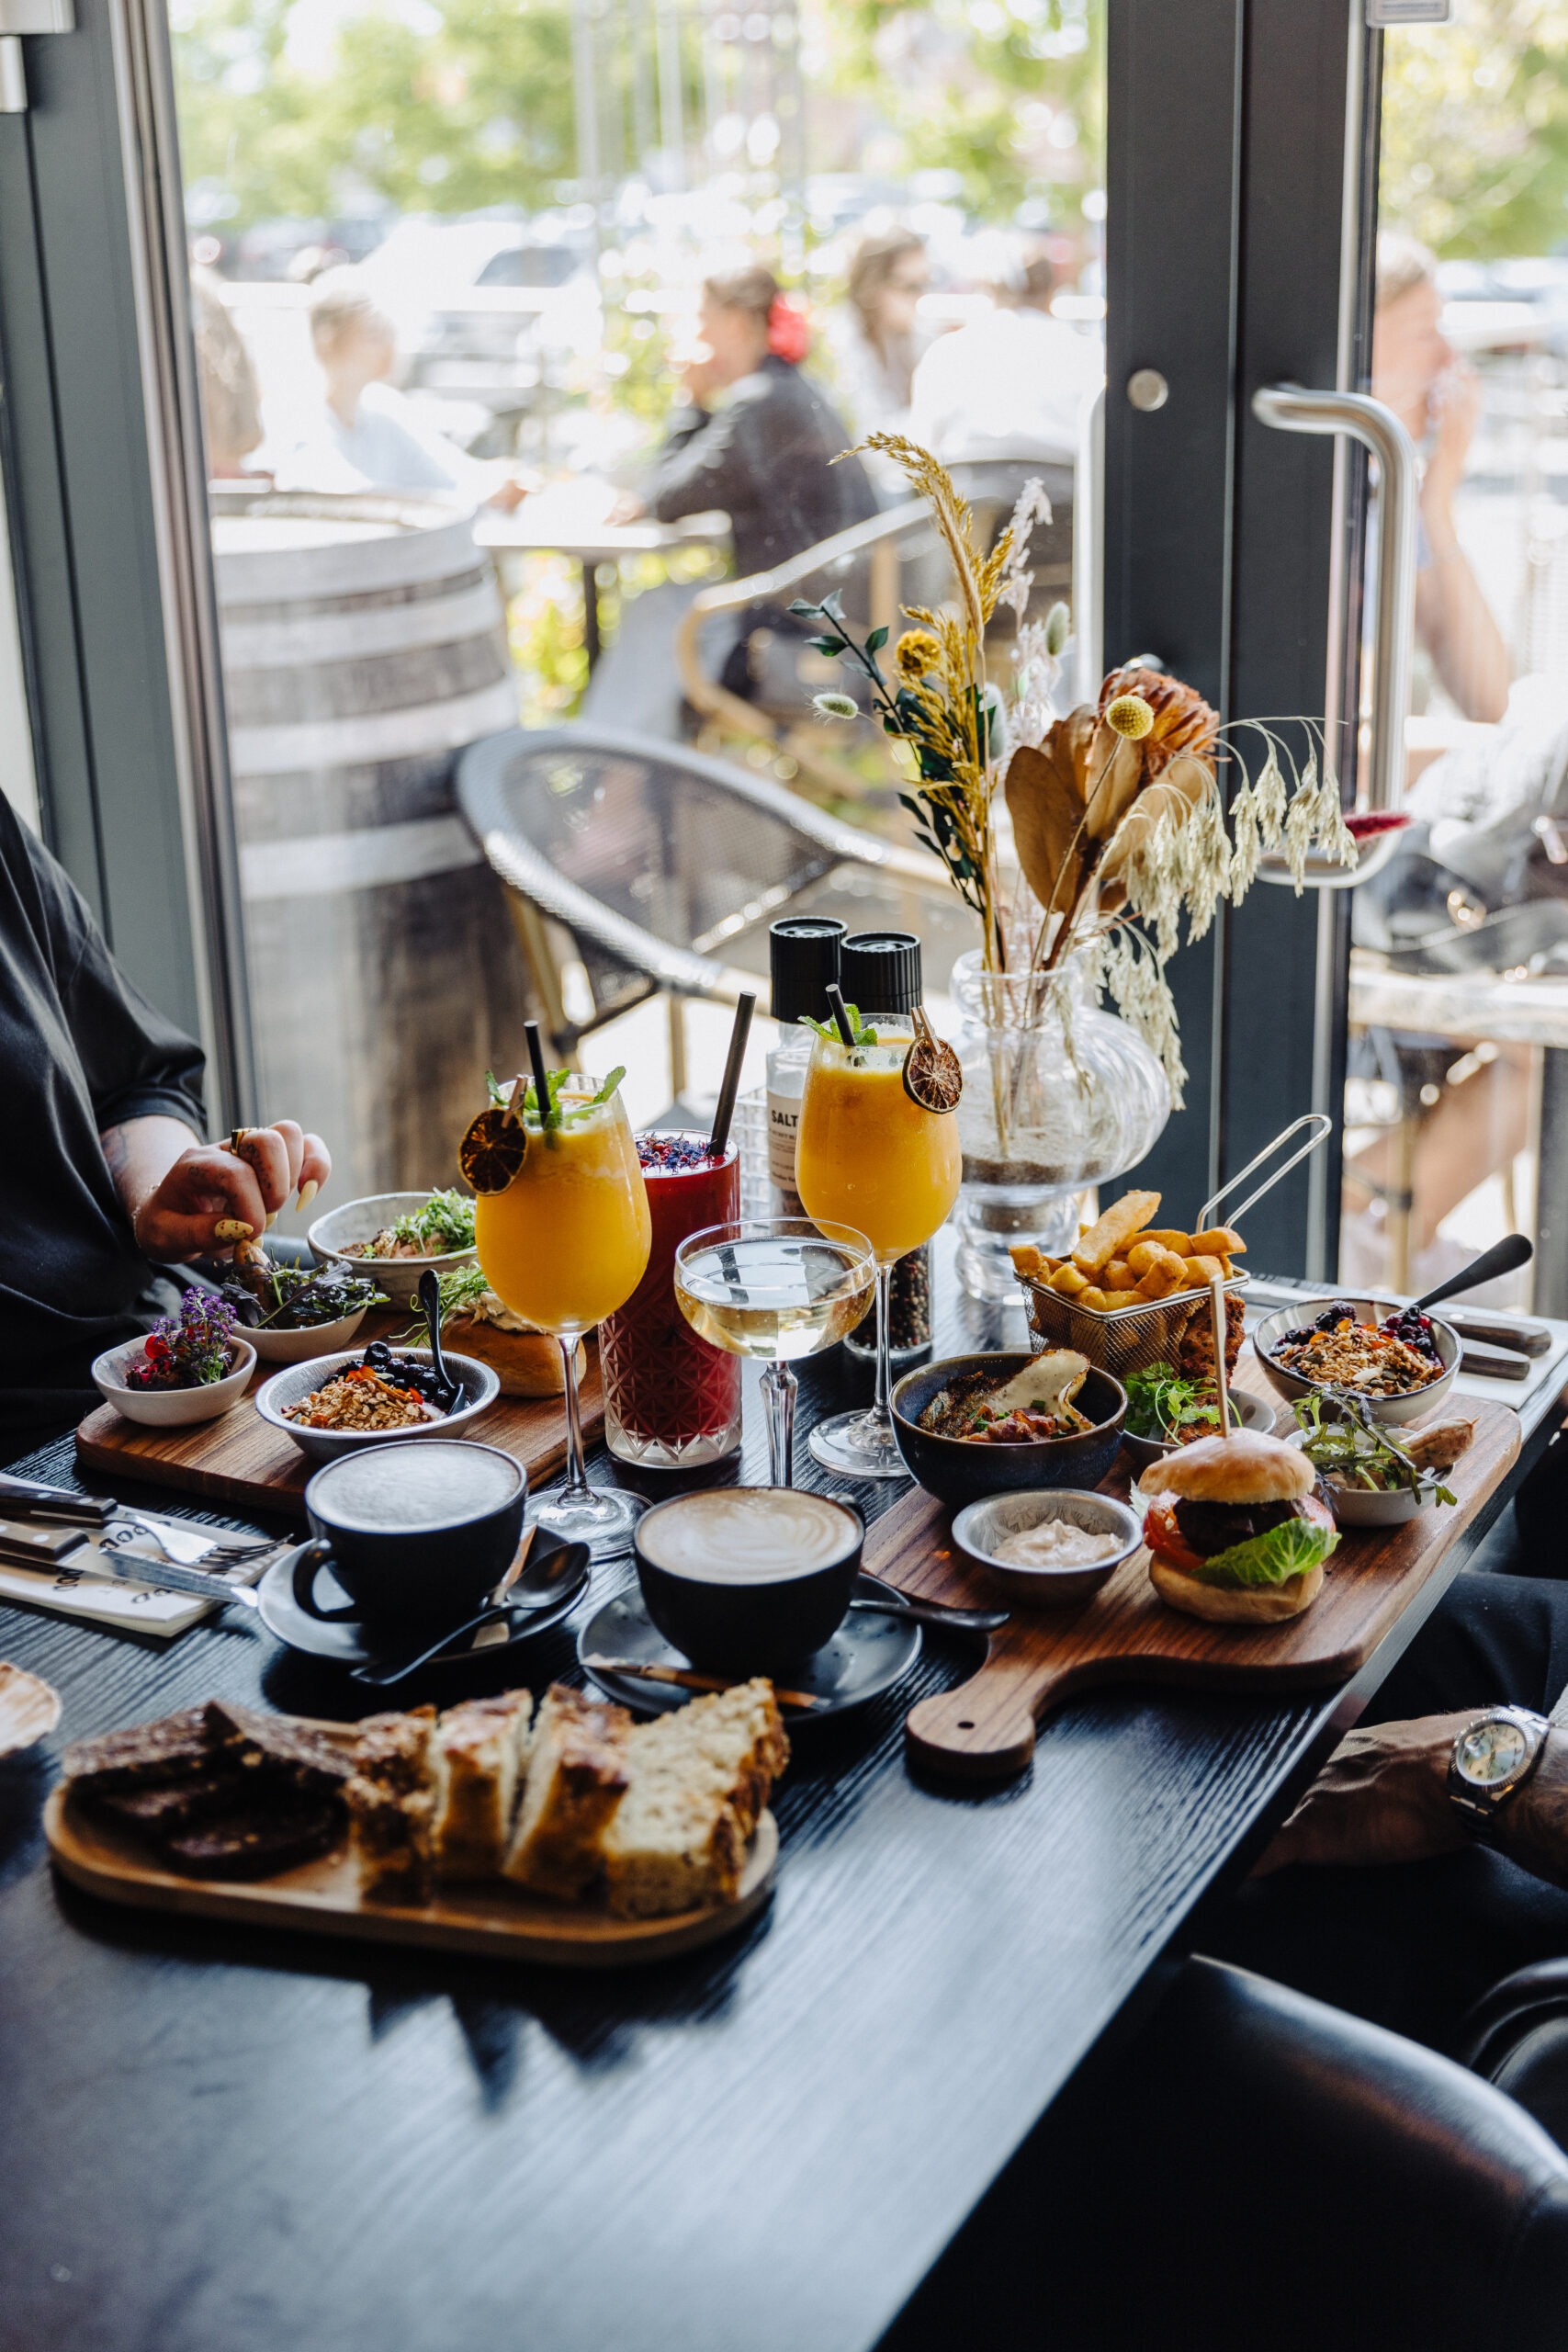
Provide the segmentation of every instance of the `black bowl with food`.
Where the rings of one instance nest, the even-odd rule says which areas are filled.
[[[923,1487],[954,1509],[999,1492],[1066,1487],[1092,1489],[1110,1468],[1121,1442],[1128,1399],[1119,1381],[1074,1356],[1070,1376],[1062,1363],[1072,1351],[1055,1351],[1041,1356],[1025,1351],[994,1351],[951,1358],[918,1368],[894,1385],[891,1404],[897,1442],[907,1467]],[[1040,1370],[1043,1412],[1032,1412],[1032,1383],[1019,1378],[1032,1367]],[[1055,1421],[1058,1427],[1048,1434],[1043,1424]]]

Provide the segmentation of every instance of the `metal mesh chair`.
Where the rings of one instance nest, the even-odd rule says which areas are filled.
[[[918,931],[926,944],[927,986],[940,990],[955,957],[972,944],[972,923],[933,860],[839,821],[767,778],[677,745],[588,726],[512,730],[471,748],[459,760],[456,785],[461,809],[507,891],[534,988],[558,1055],[570,1058],[577,1041],[619,1012],[661,990],[671,998],[674,1091],[684,1083],[682,1004],[690,996],[728,1002],[767,974],[767,927],[784,911],[838,915],[852,930],[892,926]]]

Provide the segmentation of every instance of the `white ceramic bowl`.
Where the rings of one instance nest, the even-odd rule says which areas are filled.
[[[1310,1326],[1331,1305],[1341,1299],[1356,1310],[1358,1321],[1375,1324],[1397,1308],[1398,1302],[1348,1292],[1325,1294],[1316,1300],[1303,1299],[1266,1317],[1252,1334],[1254,1349],[1270,1384],[1291,1401],[1311,1394],[1333,1395],[1330,1385],[1303,1378],[1278,1362],[1272,1351],[1291,1331]],[[1453,1386],[1462,1351],[1459,1334],[1435,1315],[1429,1318],[1444,1370],[1438,1379],[1404,1396],[1362,1397],[1374,1419],[1386,1424],[1399,1424],[1421,1419],[1448,1396]]]
[[[1325,1476],[1319,1483],[1328,1500],[1338,1527],[1386,1528],[1404,1523],[1435,1506],[1436,1487],[1441,1481],[1426,1476],[1416,1493],[1408,1489],[1384,1491],[1342,1486]],[[1303,1448],[1306,1441],[1306,1432],[1298,1432],[1285,1442]]]
[[[310,1460],[323,1462],[374,1445],[434,1437],[460,1438],[495,1399],[500,1390],[499,1374],[489,1365],[443,1348],[444,1360],[453,1378],[461,1383],[465,1399],[449,1414],[416,1426],[369,1431],[337,1431],[305,1428],[285,1418],[283,1408],[299,1402],[329,1381],[338,1371],[361,1363],[363,1351],[352,1350],[337,1356],[316,1358],[274,1374],[255,1394],[255,1408],[264,1419],[290,1438]],[[429,1349],[412,1348],[396,1351],[428,1364],[431,1360]]]
[[[219,1418],[241,1401],[257,1363],[255,1349],[246,1340],[236,1339],[231,1348],[231,1371],[217,1382],[184,1388],[142,1391],[128,1387],[124,1376],[124,1367],[143,1355],[145,1340],[138,1338],[100,1353],[91,1367],[93,1380],[105,1398],[126,1419],[152,1427],[189,1426]]]
[[[1066,1606],[1082,1600],[1102,1586],[1142,1541],[1140,1518],[1127,1506],[1096,1491],[1064,1488],[1005,1492],[967,1505],[953,1520],[953,1543],[1017,1603],[1028,1607]],[[1084,1565],[1037,1567],[997,1559],[992,1547],[1008,1536],[1037,1526],[1048,1520],[1062,1520],[1093,1533],[1112,1536],[1116,1549],[1106,1558]]]
[[[1241,1427],[1268,1433],[1273,1430],[1276,1409],[1265,1400],[1243,1389],[1233,1387],[1230,1392],[1233,1405]],[[1123,1428],[1122,1444],[1129,1457],[1140,1473],[1155,1462],[1178,1450],[1172,1441],[1159,1441],[1134,1434]]]
[[[297,1329],[286,1329],[276,1326],[249,1329],[246,1338],[263,1362],[284,1364],[298,1363],[347,1349],[369,1308],[364,1306],[350,1314],[323,1324]]]
[[[429,1192],[395,1192],[348,1202],[317,1218],[308,1230],[308,1243],[316,1258],[342,1265],[374,1281],[394,1306],[414,1306],[419,1281],[428,1268],[439,1274],[475,1261],[478,1252],[472,1248],[420,1258],[370,1258],[344,1255],[345,1246],[371,1239],[380,1230],[421,1207],[429,1199]]]

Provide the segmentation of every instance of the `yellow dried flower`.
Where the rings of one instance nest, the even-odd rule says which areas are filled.
[[[942,650],[935,636],[925,629],[904,632],[895,646],[895,662],[900,676],[909,683],[917,683],[940,665]]]
[[[1147,736],[1153,729],[1155,715],[1150,704],[1137,694],[1122,694],[1111,702],[1104,714],[1107,724],[1121,736],[1129,741],[1138,741]]]

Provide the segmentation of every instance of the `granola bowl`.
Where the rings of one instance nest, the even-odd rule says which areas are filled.
[[[1294,1332],[1311,1327],[1330,1306],[1342,1303],[1351,1308],[1358,1324],[1376,1327],[1388,1314],[1401,1312],[1401,1302],[1346,1292],[1299,1301],[1267,1317],[1252,1333],[1254,1350],[1267,1377],[1279,1393],[1292,1402],[1307,1396],[1332,1396],[1337,1386],[1348,1387],[1362,1399],[1376,1420],[1389,1425],[1418,1420],[1447,1398],[1454,1385],[1463,1347],[1454,1328],[1435,1316],[1427,1317],[1443,1369],[1437,1377],[1405,1392],[1388,1396],[1362,1390],[1353,1382],[1334,1383],[1309,1378],[1280,1361],[1278,1351]]]
[[[430,1438],[460,1438],[498,1397],[501,1379],[493,1368],[475,1359],[443,1349],[444,1362],[463,1393],[455,1408],[442,1416],[415,1424],[400,1423],[381,1429],[337,1430],[307,1427],[288,1418],[286,1408],[297,1405],[342,1373],[362,1363],[362,1351],[353,1350],[292,1365],[275,1374],[254,1395],[255,1408],[265,1421],[288,1437],[311,1462],[324,1462],[376,1445]],[[429,1349],[409,1348],[398,1351],[427,1365],[432,1362]]]

